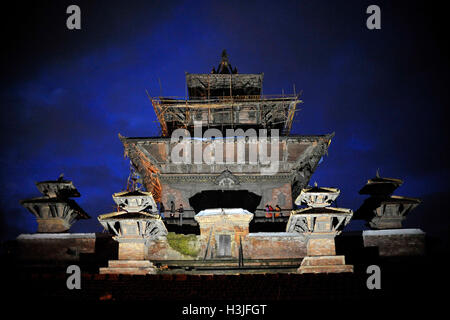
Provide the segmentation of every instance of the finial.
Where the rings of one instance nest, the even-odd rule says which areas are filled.
[[[233,72],[233,70],[231,65],[229,62],[228,55],[225,49],[222,52],[222,57],[217,69],[216,68],[216,72],[214,72],[214,68],[212,73],[223,74],[232,74]],[[237,74],[237,68],[235,71],[236,71]]]
[[[318,186],[317,182],[314,182],[314,187],[317,187]]]
[[[61,173],[58,178],[58,181],[62,181],[64,177],[64,173]]]

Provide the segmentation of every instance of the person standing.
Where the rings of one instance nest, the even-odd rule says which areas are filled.
[[[265,208],[266,214],[266,218],[271,218],[272,216],[271,209],[272,207],[267,204],[266,204]]]
[[[161,218],[163,219],[165,218],[164,214],[165,208],[162,202],[160,203],[159,204],[159,210]]]
[[[281,215],[281,209],[277,203],[275,210],[276,211],[275,216],[276,217],[280,217]]]
[[[179,225],[181,226],[183,222],[182,223],[184,209],[182,204],[181,203],[178,210],[179,216]]]
[[[174,201],[171,201],[170,210],[170,217],[173,218],[174,216],[175,210],[175,206]]]

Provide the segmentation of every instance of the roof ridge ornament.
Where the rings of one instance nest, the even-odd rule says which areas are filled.
[[[232,66],[229,61],[228,55],[226,51],[226,49],[222,50],[221,61],[219,64],[217,68],[217,70],[213,67],[211,74],[237,74],[238,72],[236,67],[232,68]]]

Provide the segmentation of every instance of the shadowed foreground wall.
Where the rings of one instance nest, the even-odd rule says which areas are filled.
[[[96,265],[104,265],[109,260],[117,259],[118,251],[118,243],[112,239],[112,235],[99,233],[78,234],[27,234],[21,235],[15,240],[10,242],[7,248],[8,257],[20,262],[36,262],[53,264],[66,262],[89,263]],[[366,249],[375,249],[379,256],[413,256],[425,254],[425,234],[417,229],[403,229],[389,231],[365,232],[361,235],[342,235],[345,242],[346,254],[357,254],[356,248],[359,243]],[[244,259],[302,259],[306,254],[306,242],[304,236],[293,233],[264,233],[251,233],[242,238],[242,243]],[[172,247],[168,240],[153,241],[149,246],[148,259],[152,261],[175,260],[202,260],[200,237],[189,239],[192,252],[187,252],[179,249],[172,243]],[[341,236],[336,238],[339,242]]]
[[[112,235],[99,233],[81,233],[77,234],[21,234],[15,241],[11,242],[8,248],[8,252],[18,261],[45,262],[51,263],[66,262],[100,262],[117,257],[118,243],[112,239]]]

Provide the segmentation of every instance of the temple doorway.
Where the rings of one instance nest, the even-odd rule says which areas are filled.
[[[196,194],[189,199],[189,203],[196,213],[206,209],[219,208],[242,208],[250,212],[254,212],[260,203],[262,198],[262,197],[252,192],[245,190],[206,190]]]

